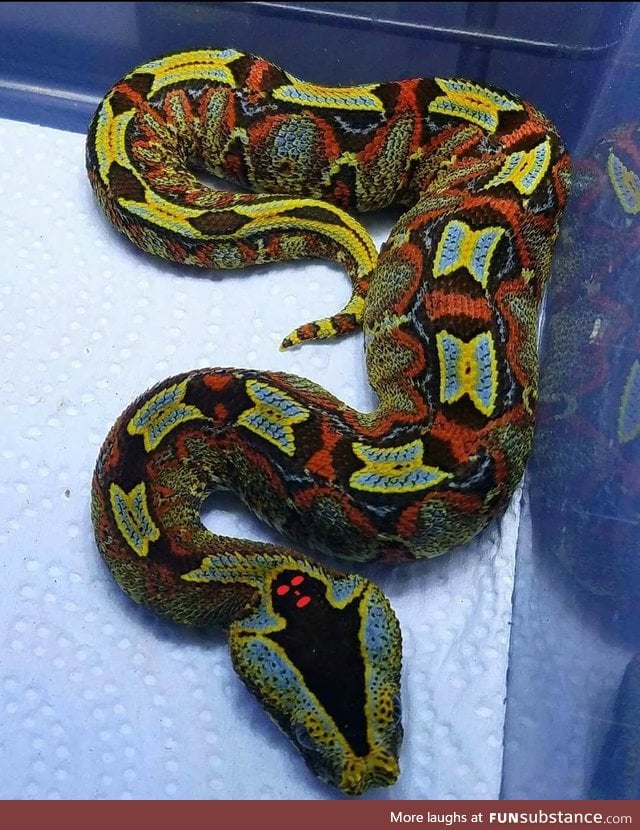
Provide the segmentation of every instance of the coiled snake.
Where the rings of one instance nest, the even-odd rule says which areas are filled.
[[[368,377],[380,403],[370,414],[354,411],[321,387],[296,375],[235,369],[200,369],[162,381],[127,408],[111,430],[100,452],[93,481],[92,514],[98,546],[117,581],[132,598],[184,624],[215,623],[227,628],[235,670],[321,778],[351,795],[396,781],[402,729],[399,696],[401,644],[398,622],[382,592],[361,576],[334,573],[290,549],[214,535],[201,524],[200,505],[211,491],[230,488],[262,519],[299,543],[355,561],[403,561],[435,556],[470,539],[503,509],[523,474],[533,432],[537,379],[536,329],[539,306],[570,181],[570,163],[555,128],[535,107],[511,94],[460,79],[417,79],[334,89],[300,81],[266,60],[231,49],[205,49],[164,56],[139,66],[110,89],[93,118],[87,140],[87,167],[93,190],[111,222],[141,249],[165,258],[209,268],[235,268],[317,256],[342,263],[353,284],[352,298],[337,315],[301,326],[284,340],[284,346],[364,328]],[[393,203],[407,206],[378,257],[370,236],[345,210],[371,211]],[[192,170],[200,167],[261,194],[220,192],[203,185]]]

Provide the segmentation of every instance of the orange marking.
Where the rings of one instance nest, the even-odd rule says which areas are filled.
[[[476,451],[481,441],[481,433],[476,429],[452,422],[444,413],[440,412],[435,416],[431,434],[435,440],[442,441],[449,446],[455,459],[459,463],[465,463]]]
[[[336,477],[336,473],[333,461],[333,451],[339,442],[341,437],[324,421],[321,425],[322,448],[315,452],[308,460],[305,465],[306,469],[311,473],[316,474],[329,481],[335,481]]]
[[[229,412],[227,408],[224,404],[215,404],[213,410],[214,418],[220,425],[224,425],[227,421],[229,417]]]
[[[254,59],[245,82],[247,88],[259,94],[264,95],[265,77],[267,76],[272,65],[264,59],[259,57]]]
[[[476,321],[488,324],[493,320],[493,314],[485,297],[475,299],[463,294],[454,294],[435,290],[425,295],[425,309],[429,318],[435,321],[448,317],[464,317]]]
[[[228,374],[213,373],[204,375],[202,379],[204,384],[209,388],[217,392],[221,391],[227,387],[232,380],[232,375]]]
[[[344,208],[350,207],[352,204],[352,193],[349,187],[343,181],[339,181],[335,183],[332,196],[335,204]],[[331,194],[327,194],[328,198]]]

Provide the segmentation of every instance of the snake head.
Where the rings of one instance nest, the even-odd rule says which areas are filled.
[[[400,699],[401,640],[398,621],[383,593],[361,576],[337,574],[314,564],[297,560],[292,567],[278,567],[269,576],[261,607],[230,627],[230,646],[235,669],[268,713],[286,733],[317,777],[349,795],[360,795],[369,788],[392,785],[399,775],[398,753],[402,738]]]

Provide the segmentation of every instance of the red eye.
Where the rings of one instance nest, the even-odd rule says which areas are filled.
[[[311,602],[311,597],[309,596],[304,596],[299,599],[298,599],[296,603],[296,607],[301,608],[303,608]]]
[[[277,587],[276,592],[279,596],[283,596],[287,594],[288,593],[290,589],[288,585],[282,585]]]
[[[291,580],[291,585],[293,586],[297,586],[301,584],[304,580],[304,577],[301,575],[300,575],[293,577]]]

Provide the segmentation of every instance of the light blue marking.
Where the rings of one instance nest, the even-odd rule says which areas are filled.
[[[368,608],[368,612],[366,617],[364,637],[366,648],[368,653],[376,663],[381,663],[388,657],[390,637],[388,633],[387,616],[384,610],[376,605],[370,604]]]
[[[281,447],[289,447],[291,441],[286,434],[284,429],[280,424],[275,424],[259,413],[255,412],[247,415],[246,420],[257,432],[271,436]]]
[[[531,170],[527,172],[523,178],[523,187],[526,193],[527,192],[532,189],[543,165],[547,156],[547,149],[545,144],[537,146],[534,160],[534,164]]]
[[[449,111],[455,116],[464,118],[466,116],[469,120],[482,122],[486,126],[495,127],[496,121],[495,117],[490,113],[477,109],[473,109],[457,102],[453,102],[448,99],[437,100],[438,107]]]
[[[438,264],[439,271],[443,272],[448,268],[456,267],[461,257],[461,244],[465,234],[465,229],[461,224],[454,220],[449,223],[445,230],[445,236],[442,244],[440,261]]]
[[[362,456],[366,456],[367,461],[374,463],[385,462],[402,463],[415,460],[419,455],[421,448],[418,444],[408,445],[396,448],[380,448],[364,446],[360,446],[358,451]]]
[[[288,664],[284,662],[277,652],[262,641],[253,637],[243,643],[242,651],[247,661],[252,667],[252,671],[261,673],[264,679],[271,687],[282,693],[296,689],[299,685],[299,679]]]
[[[135,525],[132,520],[133,518],[125,501],[121,495],[122,494],[115,492],[116,508],[125,527],[136,548],[142,547],[142,540]]]
[[[353,574],[353,576],[345,578],[331,584],[331,598],[335,604],[344,605],[354,597],[356,590],[362,585],[362,578]]]
[[[303,154],[308,153],[313,140],[314,130],[311,124],[307,121],[296,120],[287,124],[283,124],[279,129],[275,137],[275,146],[280,156],[296,160]]]
[[[491,245],[494,243],[498,235],[497,231],[493,230],[484,230],[477,239],[471,259],[470,270],[475,279],[484,285],[487,277],[487,268]]]
[[[461,351],[459,342],[453,338],[446,337],[442,339],[442,348],[444,356],[445,380],[445,402],[454,399],[460,394],[459,366],[461,357]]]
[[[403,489],[416,486],[427,487],[441,480],[441,475],[435,474],[423,469],[408,471],[400,475],[384,475],[371,472],[362,472],[353,475],[351,479],[352,486],[356,486],[360,485],[363,489],[372,490],[376,490],[392,488],[397,489]]]
[[[256,384],[251,386],[252,391],[260,402],[266,405],[278,410],[286,417],[292,417],[305,413],[305,410],[295,404],[293,400],[282,398],[271,390],[269,388]]]
[[[478,368],[478,377],[476,389],[477,394],[485,408],[489,408],[491,404],[493,385],[493,375],[491,359],[491,345],[489,335],[485,333],[479,336],[476,341],[475,348],[475,357]]]
[[[328,94],[320,95],[301,90],[293,86],[278,89],[278,97],[285,99],[292,99],[307,102],[325,104],[339,108],[343,108],[355,105],[370,107],[376,107],[376,103],[375,99],[361,95],[355,96],[332,96]]]
[[[222,59],[233,58],[238,57],[241,53],[234,49],[226,49],[222,50],[216,50],[211,53]]]

